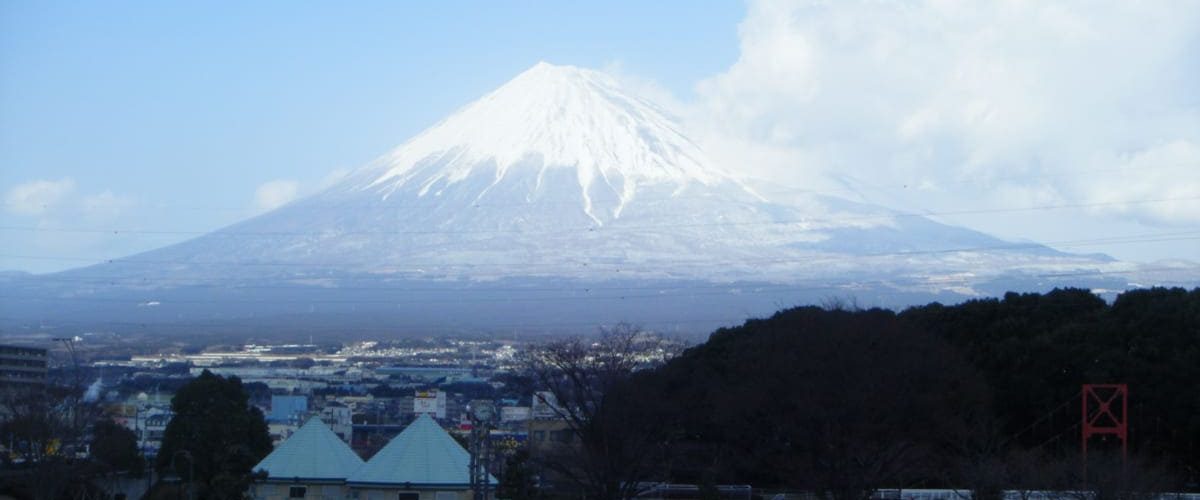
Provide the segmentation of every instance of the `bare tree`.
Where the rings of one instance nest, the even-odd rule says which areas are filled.
[[[61,451],[63,443],[72,436],[74,430],[71,421],[73,411],[71,406],[65,403],[64,389],[56,387],[29,386],[5,388],[0,397],[0,433],[8,446],[27,463],[35,463],[56,455]]]
[[[653,412],[630,381],[637,371],[660,364],[673,354],[667,343],[634,327],[624,324],[604,330],[596,338],[576,338],[552,342],[528,353],[525,366],[542,392],[535,395],[535,402],[551,409],[556,417],[550,424],[552,444],[542,447],[534,458],[537,464],[550,475],[568,482],[591,498],[613,500],[630,498],[636,493],[637,483],[647,477],[657,451],[663,446],[662,437],[657,435],[653,425],[640,425],[644,419],[652,418]]]
[[[1125,459],[1116,453],[1095,453],[1089,456],[1085,473],[1081,463],[1076,459],[1065,460],[1060,470],[1069,471],[1064,483],[1069,482],[1078,485],[1074,496],[1082,500],[1150,500],[1160,498],[1162,494],[1182,486],[1182,481],[1167,468],[1143,456],[1135,455]]]
[[[81,432],[80,426],[73,425],[77,415],[90,413],[90,405],[79,405],[70,387],[30,385],[22,387],[7,387],[0,391],[0,439],[20,460],[21,475],[11,476],[12,482],[9,486],[22,495],[40,499],[58,498],[70,491],[85,491],[88,487],[84,471],[86,462],[76,460],[77,449],[73,446]]]
[[[1039,497],[1043,491],[1054,491],[1073,490],[1078,486],[1074,476],[1078,468],[1077,463],[1048,455],[1038,450],[1029,450],[1014,448],[1007,451],[997,448],[988,453],[958,454],[951,459],[958,464],[957,477],[945,478],[968,488],[960,493],[960,498],[982,500],[1000,500],[1010,495],[1019,500],[1031,500]]]

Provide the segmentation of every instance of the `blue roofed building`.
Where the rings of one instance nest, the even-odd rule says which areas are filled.
[[[257,480],[250,493],[254,499],[279,500],[291,498],[339,499],[348,498],[346,478],[365,464],[357,454],[318,418],[312,418],[259,463],[252,470],[266,472],[266,478]]]
[[[361,500],[470,500],[470,454],[427,414],[423,414],[379,451],[362,467],[348,477],[346,482],[352,497]],[[495,479],[489,476],[489,481],[494,483]]]
[[[257,465],[253,470],[266,472],[266,478],[257,480],[251,491],[252,498],[267,500],[281,500],[291,498],[378,500],[471,500],[469,453],[428,415],[421,415],[365,463],[319,418],[313,418]],[[489,476],[489,483],[496,484],[496,478]]]

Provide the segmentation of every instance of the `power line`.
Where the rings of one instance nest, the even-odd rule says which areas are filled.
[[[1012,434],[1009,438],[1005,440],[1005,443],[1009,442],[1018,438],[1022,435],[1035,427],[1042,422],[1052,417],[1064,408],[1079,400],[1080,392],[1082,391],[1076,391],[1076,393],[1065,400],[1053,409],[1045,413],[1036,419],[1032,423]]]
[[[214,231],[199,231],[111,228],[51,228],[35,226],[0,226],[0,230],[10,231],[50,233],[77,233],[92,234],[192,236],[211,235],[225,237],[329,236],[334,237],[365,235],[515,234],[519,235],[600,233],[681,228],[762,226],[804,224],[822,224],[876,220],[890,220],[900,218],[922,218],[945,216],[1013,213],[1160,203],[1200,200],[1199,196],[1132,200],[1116,202],[1105,202],[1045,205],[1021,207],[917,212],[898,212],[840,217],[808,218],[736,222],[726,221],[660,224],[592,226],[550,230],[507,229],[445,230],[382,230],[331,232],[317,231],[235,231],[227,229]]]
[[[107,327],[140,328],[146,330],[173,329],[188,329],[205,328],[218,330],[210,333],[226,333],[230,330],[261,330],[261,325],[241,323],[246,319],[239,319],[228,322],[210,321],[132,322],[128,321],[98,321],[87,323]],[[485,328],[472,324],[455,324],[446,322],[438,323],[391,325],[376,327],[318,327],[330,330],[334,333],[349,334],[357,332],[377,332],[383,330],[404,330],[439,331],[459,329],[481,330]],[[611,326],[617,322],[593,321],[556,321],[545,322],[487,323],[486,329],[572,328],[585,327],[600,327]],[[725,318],[696,318],[673,320],[647,320],[639,321],[639,326],[654,325],[668,326],[690,324],[724,324],[737,323],[742,320],[732,320]],[[0,317],[0,321],[14,321],[9,317]]]
[[[986,181],[1029,180],[1078,176],[1084,174],[1124,172],[1146,172],[1146,166],[1127,167],[1072,169],[1048,173],[983,177]],[[210,206],[188,205],[157,202],[137,205],[144,208],[208,212],[225,212],[254,215],[260,211],[250,206]],[[769,193],[774,196],[785,196],[791,194],[804,194],[835,197],[846,194],[860,195],[860,190],[852,188],[830,189],[818,189],[772,186]],[[867,184],[856,178],[854,182],[864,185],[873,191],[911,191],[909,183],[895,184]],[[320,195],[324,190],[318,190],[308,197],[296,200],[310,206],[345,206],[345,203],[319,203],[315,197]],[[430,199],[431,203],[389,203],[387,208],[422,208],[435,204],[438,200]],[[524,206],[533,204],[493,203],[472,203],[473,208],[513,207]],[[962,185],[975,184],[977,179],[941,179],[940,184]],[[707,196],[677,195],[669,198],[652,198],[653,201],[665,201],[681,199],[711,199]],[[538,201],[538,205],[578,205],[578,200],[551,201]],[[29,207],[28,203],[0,201],[0,206],[11,207]],[[770,180],[758,178],[740,179],[745,186],[757,182],[771,182]],[[39,204],[42,209],[51,208],[50,204]],[[1172,167],[1180,164],[1172,165],[1155,165]]]
[[[1063,240],[1041,243],[1011,243],[925,250],[903,250],[852,255],[840,254],[814,249],[803,255],[792,257],[739,258],[725,261],[715,260],[696,260],[688,261],[673,259],[669,261],[672,265],[690,265],[703,266],[729,264],[769,264],[812,263],[826,260],[842,262],[875,258],[1032,249],[1044,249],[1054,247],[1074,247],[1171,241],[1200,240],[1200,230],[1190,230],[1086,239]],[[210,261],[198,262],[176,259],[146,259],[120,258],[100,262],[96,265],[180,265],[326,269],[337,269],[341,263],[323,264],[317,263],[283,262]],[[441,262],[409,262],[405,264],[410,268],[462,269],[482,271],[490,268],[509,270],[514,268],[557,269],[572,265],[602,270],[606,264],[589,261],[558,264],[519,262],[484,266],[473,264],[452,265]],[[96,262],[95,258],[52,256],[13,254],[0,254],[0,258],[76,262]],[[104,277],[91,276],[87,279],[108,279]],[[620,268],[622,264],[607,264]]]
[[[498,303],[564,301],[616,301],[707,296],[737,296],[832,291],[843,291],[851,287],[875,286],[880,287],[912,287],[936,284],[940,287],[973,284],[974,279],[966,277],[939,278],[936,282],[917,277],[888,280],[836,280],[810,279],[791,284],[755,286],[710,284],[691,286],[665,286],[657,287],[651,285],[592,287],[547,287],[537,288],[515,287],[493,287],[469,288],[471,292],[491,292],[558,293],[551,296],[522,296],[457,298],[449,299],[438,297],[400,297],[388,299],[324,299],[320,298],[300,299],[260,299],[238,298],[239,303],[252,304],[300,304],[304,305],[341,304],[398,304],[459,303]],[[133,303],[138,301],[109,297],[80,296],[62,297],[0,296],[0,299],[46,302],[119,303]],[[461,289],[445,288],[360,287],[318,289],[334,294],[352,290],[384,292],[462,293]],[[1026,278],[1063,278],[1131,274],[1148,270],[1130,271],[1093,271],[1053,272],[1022,275]],[[259,285],[242,287],[212,286],[224,290],[263,289],[296,289],[285,285]],[[220,303],[215,299],[185,299],[168,299],[167,303],[194,304]],[[635,293],[596,294],[592,292],[616,292],[620,291],[639,292],[653,291],[658,293]],[[903,290],[872,294],[887,296],[906,294]],[[146,290],[145,295],[152,298],[164,290]],[[682,293],[666,294],[666,290],[674,290]],[[1164,272],[1176,268],[1159,268]]]

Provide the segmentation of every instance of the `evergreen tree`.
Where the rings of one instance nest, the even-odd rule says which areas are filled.
[[[175,414],[165,430],[163,445],[156,460],[160,472],[175,467],[173,471],[196,488],[196,498],[228,499],[241,498],[253,479],[251,468],[273,450],[268,429],[261,411],[248,404],[248,398],[239,377],[224,378],[205,370],[201,375],[180,389],[172,399],[172,409]]]
[[[93,436],[90,448],[92,457],[101,463],[107,471],[122,472],[130,472],[136,475],[140,476],[143,470],[143,459],[137,445],[137,439],[135,433],[131,430],[110,420],[105,419],[96,422],[93,428]]]

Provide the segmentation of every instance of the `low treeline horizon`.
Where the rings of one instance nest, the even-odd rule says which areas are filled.
[[[1174,491],[1197,489],[1200,461],[1200,289],[1155,288],[1126,291],[1109,303],[1087,290],[1067,288],[1043,293],[1014,293],[952,305],[932,303],[898,311],[858,308],[843,302],[791,308],[712,333],[706,342],[693,346],[660,366],[639,370],[607,391],[589,422],[577,431],[590,468],[608,470],[608,476],[700,484],[740,484],[812,491],[829,498],[860,498],[879,488],[960,488],[974,491],[977,498],[994,497],[1004,490],[1057,490]],[[1081,451],[1081,389],[1084,384],[1126,384],[1128,388],[1128,457],[1122,459],[1120,442],[1110,436],[1089,439],[1086,468]]]

